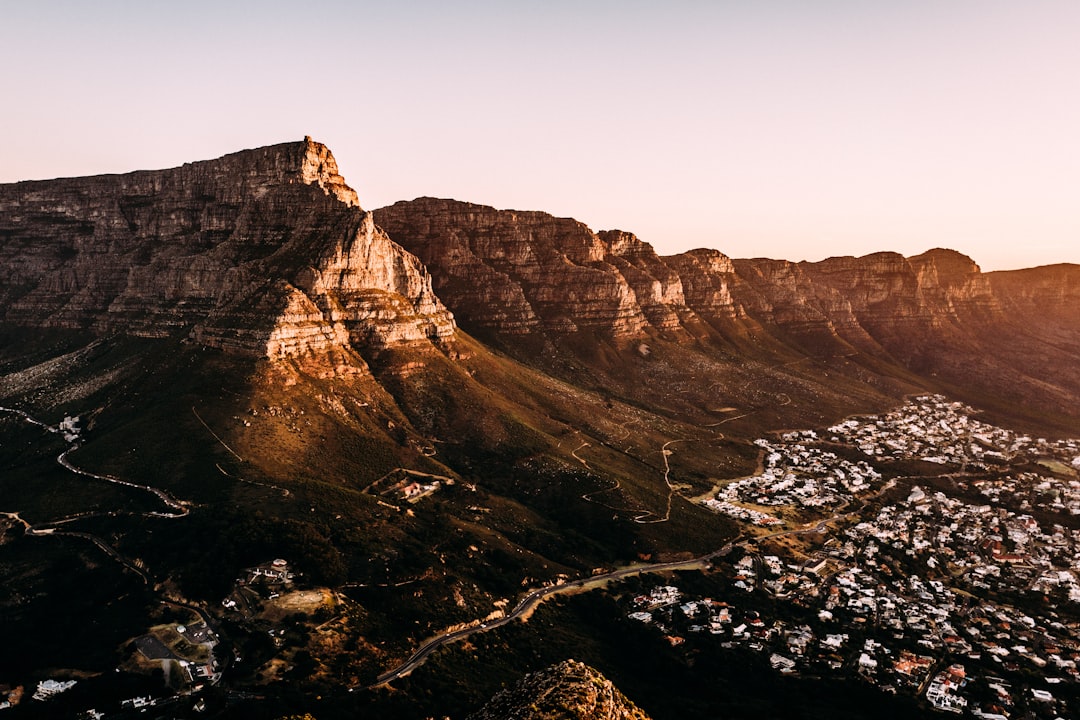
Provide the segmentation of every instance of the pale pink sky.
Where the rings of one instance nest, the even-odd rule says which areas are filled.
[[[911,255],[939,245],[968,253],[986,270],[1080,261],[1080,1],[926,0],[598,1],[496,2],[148,2],[39,0],[34,3],[6,3],[0,28],[1,182],[165,167],[310,135],[329,145],[365,208],[428,195],[576,217],[595,229],[630,229],[665,254],[706,245],[736,257],[767,256],[797,260],[891,249]]]

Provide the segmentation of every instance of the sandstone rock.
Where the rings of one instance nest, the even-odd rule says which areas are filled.
[[[664,261],[678,273],[684,293],[685,303],[702,317],[723,320],[733,320],[740,314],[741,308],[737,306],[731,293],[731,289],[736,280],[734,265],[729,257],[716,250],[698,249],[678,255],[665,257]]]
[[[1080,389],[1080,302],[1076,291],[1080,268],[1073,266],[1019,273],[983,274],[973,260],[953,251],[937,249],[909,258],[890,252],[801,263],[757,258],[733,261],[716,250],[699,250],[659,258],[648,244],[623,230],[594,233],[579,222],[534,212],[504,211],[457,201],[424,198],[375,211],[376,221],[426,263],[438,293],[470,332],[502,336],[501,345],[528,362],[536,344],[518,343],[520,336],[536,335],[548,340],[583,331],[627,342],[622,346],[635,349],[646,336],[750,355],[766,363],[840,363],[910,381],[919,375],[956,393],[963,387],[975,397],[1004,394],[1013,402],[1039,402],[1039,411],[1069,416]],[[590,350],[575,342],[556,345],[591,364]],[[596,367],[602,373],[620,363],[610,355]],[[636,354],[640,360],[665,356]]]
[[[574,660],[567,660],[548,668],[527,675],[513,687],[498,694],[478,712],[470,716],[470,720],[586,720],[648,720],[648,716],[632,702],[602,674],[585,664]]]
[[[419,261],[392,242],[359,206],[355,192],[346,185],[328,148],[309,139],[248,151],[168,170],[0,185],[0,321],[22,325],[76,328],[159,337],[187,331],[204,344],[252,356],[286,356],[348,344],[370,350],[408,343],[447,343],[455,331],[452,316],[433,294],[430,278]]]
[[[606,346],[608,367],[619,367],[619,348],[651,348],[632,355],[662,368],[665,342],[750,353],[765,364],[843,358],[908,380],[913,373],[959,386],[1004,387],[1018,398],[1037,398],[1053,411],[1068,415],[1080,388],[1080,267],[1068,265],[985,275],[969,257],[940,248],[909,258],[889,252],[810,263],[763,259],[732,260],[716,250],[696,250],[664,258],[632,233],[616,230],[595,233],[578,221],[537,212],[507,211],[458,201],[424,198],[365,213],[325,147],[307,139],[159,171],[0,185],[0,323],[161,337],[187,334],[204,344],[255,357],[287,357],[332,351],[338,359],[400,347],[437,348],[454,359],[455,315],[471,333],[501,337],[502,348],[529,362],[536,347],[589,355],[581,341],[552,345],[547,340],[573,335],[626,341]]]
[[[605,260],[613,266],[625,279],[633,291],[637,302],[650,325],[661,330],[675,330],[681,326],[680,310],[686,308],[683,284],[678,272],[667,264],[656,254],[651,245],[641,241],[633,234],[618,230],[602,231],[597,234],[606,246]]]
[[[609,258],[608,248],[604,241],[579,222],[542,213],[503,210],[450,200],[423,198],[375,210],[375,222],[430,268],[437,293],[449,301],[459,322],[472,333],[490,331],[513,335],[542,330],[561,334],[590,330],[617,336],[639,334],[647,322],[632,286]],[[642,284],[651,288],[651,280],[639,273]],[[631,267],[631,262],[623,260],[622,267]]]

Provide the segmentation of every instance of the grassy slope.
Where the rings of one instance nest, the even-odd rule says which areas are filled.
[[[753,470],[758,452],[748,441],[772,430],[827,424],[849,413],[878,411],[909,391],[947,386],[934,378],[922,379],[879,358],[801,356],[791,346],[740,339],[741,348],[710,335],[682,344],[653,337],[649,357],[605,338],[569,338],[520,362],[461,335],[458,361],[429,350],[388,353],[367,362],[350,354],[295,363],[249,362],[174,340],[112,339],[95,343],[75,334],[7,335],[0,347],[0,404],[22,407],[51,423],[70,413],[81,415],[85,442],[71,457],[79,466],[165,489],[194,504],[191,515],[181,520],[147,519],[143,513],[161,508],[147,494],[70,476],[52,462],[62,443],[10,418],[0,418],[0,486],[6,509],[38,522],[89,510],[122,510],[120,517],[79,520],[78,528],[107,538],[125,554],[142,559],[158,580],[173,579],[188,596],[216,603],[240,568],[274,557],[287,557],[314,583],[367,585],[347,592],[365,611],[353,631],[382,649],[360,663],[379,669],[440,627],[485,615],[497,598],[512,598],[521,586],[635,559],[706,552],[735,533],[731,525],[675,494],[667,522],[644,522],[665,516],[670,492],[664,481],[665,443],[671,479],[688,496]],[[124,621],[93,595],[79,596],[76,603],[118,638],[140,632],[139,594],[133,577],[78,540],[19,538],[14,530],[0,550],[0,574],[40,597],[72,596],[57,573],[77,558],[76,566],[117,575]],[[415,505],[363,492],[372,482],[401,467],[454,480]],[[110,662],[99,638],[76,650],[60,641],[42,644],[39,661],[104,669]],[[8,600],[0,602],[0,621],[38,623]],[[408,582],[409,592],[373,586]],[[1008,414],[1009,402],[985,403]]]

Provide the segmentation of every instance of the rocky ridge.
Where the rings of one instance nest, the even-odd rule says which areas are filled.
[[[649,244],[622,230],[593,232],[582,223],[537,212],[502,210],[458,201],[423,198],[374,210],[376,222],[403,246],[419,256],[432,274],[435,290],[469,333],[503,339],[502,346],[512,349],[522,336],[539,336],[549,343],[581,334],[617,344],[651,338],[703,342],[751,354],[798,355],[822,361],[848,357],[875,369],[937,377],[954,389],[968,386],[994,392],[1004,376],[1016,387],[1016,397],[1039,398],[1057,411],[1067,411],[1080,392],[1080,372],[1073,370],[1080,345],[1080,267],[1071,265],[986,275],[971,258],[950,250],[936,249],[911,257],[885,251],[861,257],[837,257],[814,263],[757,258],[733,260],[715,250],[696,250],[669,257],[658,256]]]
[[[940,378],[943,390],[970,386],[1015,388],[1016,399],[1037,399],[1058,411],[1070,412],[1079,394],[1080,267],[1067,265],[1005,273],[982,273],[973,260],[950,250],[934,250],[912,257],[886,252],[807,263],[757,258],[733,260],[716,250],[696,250],[664,258],[634,234],[618,230],[594,232],[581,222],[540,212],[503,210],[465,202],[423,198],[365,213],[326,147],[308,138],[167,170],[0,185],[0,323],[25,327],[54,327],[158,337],[177,336],[250,357],[349,356],[332,366],[359,365],[391,348],[437,348],[450,356],[457,326],[530,362],[535,351],[578,337],[572,355],[595,341],[615,349],[660,341],[701,348],[723,348],[723,359],[748,353],[767,365],[849,358],[880,373]]]
[[[406,238],[408,249],[432,269],[436,291],[454,299],[461,315],[458,320],[479,334],[488,331],[517,336],[539,330],[563,334],[592,329],[626,336],[640,333],[648,322],[634,291],[612,259],[611,247],[582,223],[571,219],[557,218],[541,212],[497,211],[488,207],[458,201],[422,198],[376,210],[374,220],[392,236]],[[661,299],[665,292],[663,284],[647,275],[651,247],[626,241],[619,243],[626,256],[616,256],[620,265],[642,270],[635,277],[639,287],[647,287]],[[669,286],[667,291],[681,299],[681,290]],[[630,248],[638,249],[636,258]]]
[[[513,687],[499,693],[478,712],[470,716],[470,720],[648,720],[649,716],[623,695],[621,691],[599,672],[585,664],[574,660],[566,660],[549,668],[528,674]]]
[[[200,343],[255,357],[276,357],[346,348],[370,350],[410,343],[446,343],[456,331],[451,315],[434,295],[426,269],[376,227],[340,174],[328,148],[308,139],[297,142],[244,151],[172,169],[105,176],[14,183],[0,187],[0,320],[13,325],[70,328],[158,337],[187,332]]]
[[[888,251],[861,257],[836,257],[816,263],[763,259],[732,260],[718,251],[702,249],[660,258],[650,245],[632,234],[618,230],[594,232],[580,222],[539,212],[502,210],[460,201],[420,198],[373,211],[377,223],[429,268],[437,291],[469,331],[519,335],[538,332],[558,335],[590,330],[612,337],[635,337],[650,331],[683,331],[704,318],[722,332],[733,332],[748,320],[794,333],[830,333],[843,343],[870,349],[917,328],[941,327],[958,322],[1003,320],[1019,306],[1036,304],[1035,296],[1002,277],[994,282],[969,258],[950,250],[934,250],[909,258]],[[1040,295],[1037,304],[1059,307],[1076,301],[1065,294]],[[1058,271],[1064,277],[1080,274],[1073,268]]]

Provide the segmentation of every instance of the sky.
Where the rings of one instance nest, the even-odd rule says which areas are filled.
[[[1080,3],[1073,0],[726,0],[364,1],[42,0],[0,0],[0,182],[163,168],[308,136],[330,146],[346,179],[369,209],[420,196],[448,197],[503,208],[540,210],[580,220],[594,229],[628,229],[666,255],[701,246],[734,256],[810,260],[891,250],[910,255],[945,246],[972,256],[986,271],[1080,261]]]

